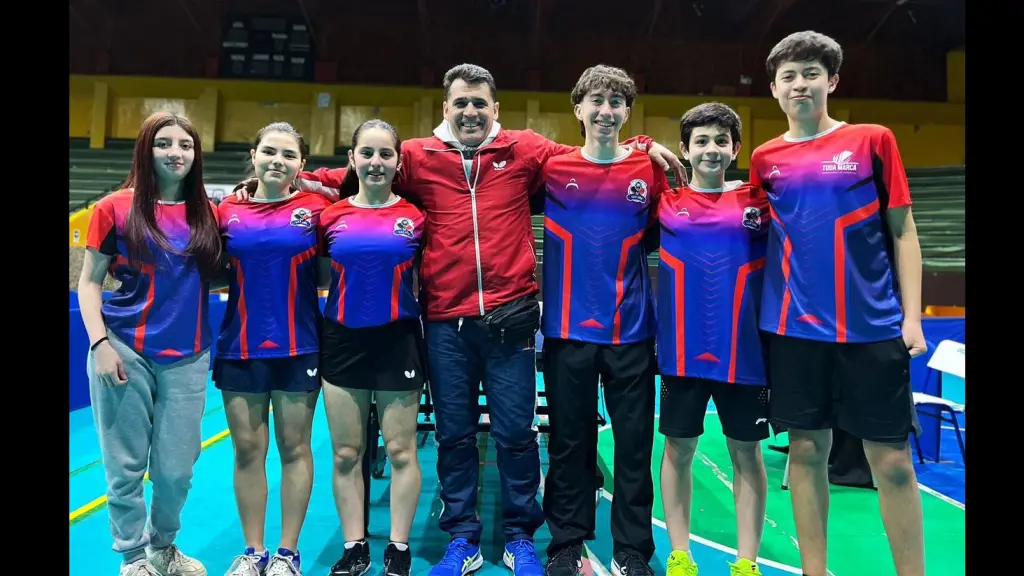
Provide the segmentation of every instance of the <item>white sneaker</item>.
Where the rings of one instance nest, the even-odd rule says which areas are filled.
[[[207,576],[207,571],[204,565],[197,560],[181,553],[177,546],[172,544],[172,545],[162,550],[155,551],[149,556],[149,560],[153,566],[161,576]]]
[[[302,576],[298,565],[294,562],[294,558],[280,554],[275,554],[271,559],[264,572],[264,576]]]
[[[257,562],[257,557],[246,555],[239,555],[234,561],[226,573],[226,576],[263,576]]]
[[[141,559],[129,564],[122,564],[120,569],[119,576],[159,576],[159,574],[149,561],[146,559]]]

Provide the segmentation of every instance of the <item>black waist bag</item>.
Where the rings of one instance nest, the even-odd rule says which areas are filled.
[[[532,342],[540,324],[540,305],[534,296],[526,296],[500,306],[482,317],[482,321],[489,331],[493,338],[502,343],[509,343]]]

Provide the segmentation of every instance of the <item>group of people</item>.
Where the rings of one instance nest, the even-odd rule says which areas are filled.
[[[451,541],[430,576],[463,576],[482,567],[477,441],[480,384],[486,396],[501,483],[504,564],[517,576],[576,576],[596,527],[598,387],[603,384],[615,445],[611,524],[614,576],[652,574],[653,449],[657,375],[661,375],[660,432],[667,438],[661,466],[661,495],[672,548],[666,562],[668,576],[697,575],[690,549],[691,468],[710,399],[714,400],[732,460],[738,539],[732,576],[756,576],[767,489],[760,444],[773,427],[790,435],[790,488],[805,575],[826,574],[827,464],[833,425],[860,437],[877,480],[883,519],[899,575],[924,574],[920,499],[907,441],[915,423],[909,383],[909,358],[925,351],[920,315],[921,259],[905,172],[892,132],[882,126],[845,124],[828,116],[827,97],[837,86],[843,50],[831,37],[802,31],[779,41],[766,60],[772,90],[789,122],[789,130],[753,151],[749,182],[725,181],[741,144],[740,116],[723,103],[703,103],[682,115],[680,151],[691,175],[674,153],[645,136],[619,141],[638,91],[626,71],[601,64],[584,71],[570,97],[586,143],[580,148],[557,144],[531,131],[502,128],[494,77],[471,63],[454,67],[444,76],[443,120],[429,137],[401,141],[395,128],[379,119],[365,121],[353,133],[347,168],[304,171],[308,148],[302,135],[286,123],[273,123],[257,133],[251,153],[255,177],[215,207],[202,185],[202,149],[197,131],[180,115],[157,114],[143,122],[124,188],[100,200],[90,221],[78,299],[90,340],[90,391],[108,482],[108,509],[115,550],[124,556],[120,576],[206,576],[206,568],[173,544],[199,452],[211,346],[217,346],[212,379],[221,391],[234,448],[234,488],[246,547],[228,570],[228,576],[288,576],[302,573],[298,542],[312,488],[311,424],[322,388],[333,450],[333,490],[345,544],[331,575],[363,576],[373,563],[364,528],[362,458],[368,412],[375,401],[392,470],[390,541],[383,552],[383,575],[406,576],[412,565],[408,539],[422,484],[415,443],[420,393],[428,385],[436,416],[437,470],[443,506],[439,524]],[[275,552],[265,545],[270,413],[281,460],[282,533]],[[544,334],[544,379],[549,409],[549,464],[541,506],[538,496],[542,471],[536,427],[535,334]],[[229,290],[228,307],[215,344],[206,318],[210,289]],[[540,308],[531,214],[544,213],[543,315]],[[533,536],[546,521],[552,536],[542,563]],[[142,481],[147,468],[154,487],[148,526]],[[121,283],[113,297],[103,301],[101,283],[108,272]],[[646,256],[659,250],[658,289],[653,289]],[[665,172],[672,170],[679,186],[670,189]],[[317,289],[329,291],[322,312]]]

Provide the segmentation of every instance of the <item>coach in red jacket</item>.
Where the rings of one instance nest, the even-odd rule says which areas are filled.
[[[503,130],[497,121],[499,110],[494,79],[487,69],[466,63],[450,69],[444,77],[443,121],[430,137],[406,140],[401,147],[401,167],[395,188],[425,207],[426,234],[420,274],[431,392],[435,412],[439,478],[444,506],[439,526],[452,536],[447,552],[430,576],[461,576],[482,566],[479,549],[482,527],[476,512],[479,463],[476,436],[480,414],[477,399],[479,382],[483,382],[490,414],[491,436],[495,439],[502,494],[505,543],[504,562],[519,576],[542,576],[543,568],[536,558],[532,538],[545,518],[536,497],[540,480],[540,461],[534,424],[536,401],[534,336],[539,324],[535,248],[531,222],[530,198],[540,166],[550,157],[575,151],[575,147],[558,144],[532,131]],[[346,169],[322,169],[302,175],[301,188],[336,198]],[[682,165],[670,150],[641,135],[632,144],[649,149],[651,158],[686,181]]]

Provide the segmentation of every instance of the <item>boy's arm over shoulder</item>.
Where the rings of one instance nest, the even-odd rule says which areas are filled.
[[[333,168],[321,167],[311,172],[305,171],[301,172],[296,180],[296,184],[301,191],[316,193],[326,198],[332,202],[336,202],[340,197],[340,190],[341,184],[347,172],[347,168]]]
[[[643,244],[647,253],[652,253],[660,247],[660,228],[659,217],[662,203],[667,199],[667,195],[671,192],[666,173],[658,163],[652,161],[653,177],[651,192],[649,196],[650,210],[648,224],[643,240]]]

